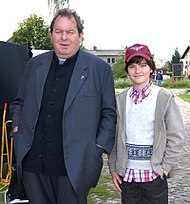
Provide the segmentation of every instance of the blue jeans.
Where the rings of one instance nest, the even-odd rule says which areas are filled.
[[[162,86],[162,80],[157,80],[156,82],[157,86],[163,87]]]

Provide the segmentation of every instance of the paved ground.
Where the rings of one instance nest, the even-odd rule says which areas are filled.
[[[182,151],[180,159],[180,163],[181,169],[180,173],[177,177],[170,179],[168,179],[169,195],[169,204],[190,204],[190,104],[185,102],[179,98],[177,97],[176,96],[176,101],[180,108],[182,115],[184,123],[185,131],[186,135],[185,138],[185,142]],[[96,203],[103,204],[120,204],[120,201],[117,199],[113,200],[109,200],[106,202],[102,202],[100,201]],[[172,90],[175,94],[176,94],[182,91]],[[108,167],[104,167],[104,172],[105,170]],[[110,185],[112,185],[111,182]]]
[[[190,104],[185,102],[182,100],[176,97],[176,101],[180,108],[182,115],[184,123],[186,136],[185,138],[185,142],[183,147],[180,161],[181,169],[180,175],[176,178],[170,179],[168,179],[169,193],[169,203],[172,204],[190,204]]]

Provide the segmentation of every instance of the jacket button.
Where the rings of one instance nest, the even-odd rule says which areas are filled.
[[[39,154],[38,157],[39,158],[41,159],[42,158],[42,154]]]
[[[45,144],[45,140],[43,140],[42,139],[41,144]]]

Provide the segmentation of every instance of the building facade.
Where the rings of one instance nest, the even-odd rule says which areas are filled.
[[[184,77],[186,77],[190,78],[190,46],[188,46],[184,52],[181,58],[183,63],[183,73]]]
[[[97,48],[95,45],[92,50],[86,50],[86,51],[91,53],[99,57],[109,64],[111,66],[116,63],[118,57],[124,56],[124,54],[125,50],[119,50],[121,49],[115,50],[116,49],[111,50],[103,49],[97,49]]]

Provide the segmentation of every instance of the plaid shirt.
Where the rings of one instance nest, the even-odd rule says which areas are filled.
[[[156,173],[151,170],[142,170],[130,169],[126,169],[125,175],[123,179],[126,182],[150,182],[154,180],[159,177],[159,174]],[[135,104],[138,104],[143,101],[142,100],[148,96],[151,91],[153,87],[153,84],[151,80],[144,88],[139,91],[134,88],[132,89],[129,96],[131,97]]]
[[[159,177],[159,174],[156,173],[150,170],[138,170],[130,169],[126,169],[125,175],[123,179],[126,182],[150,182],[154,180]]]
[[[148,96],[152,89],[153,85],[152,81],[150,81],[143,89],[139,90],[137,90],[133,87],[131,90],[130,94],[128,95],[131,97],[135,104],[137,104],[141,102],[142,102],[142,100]]]

